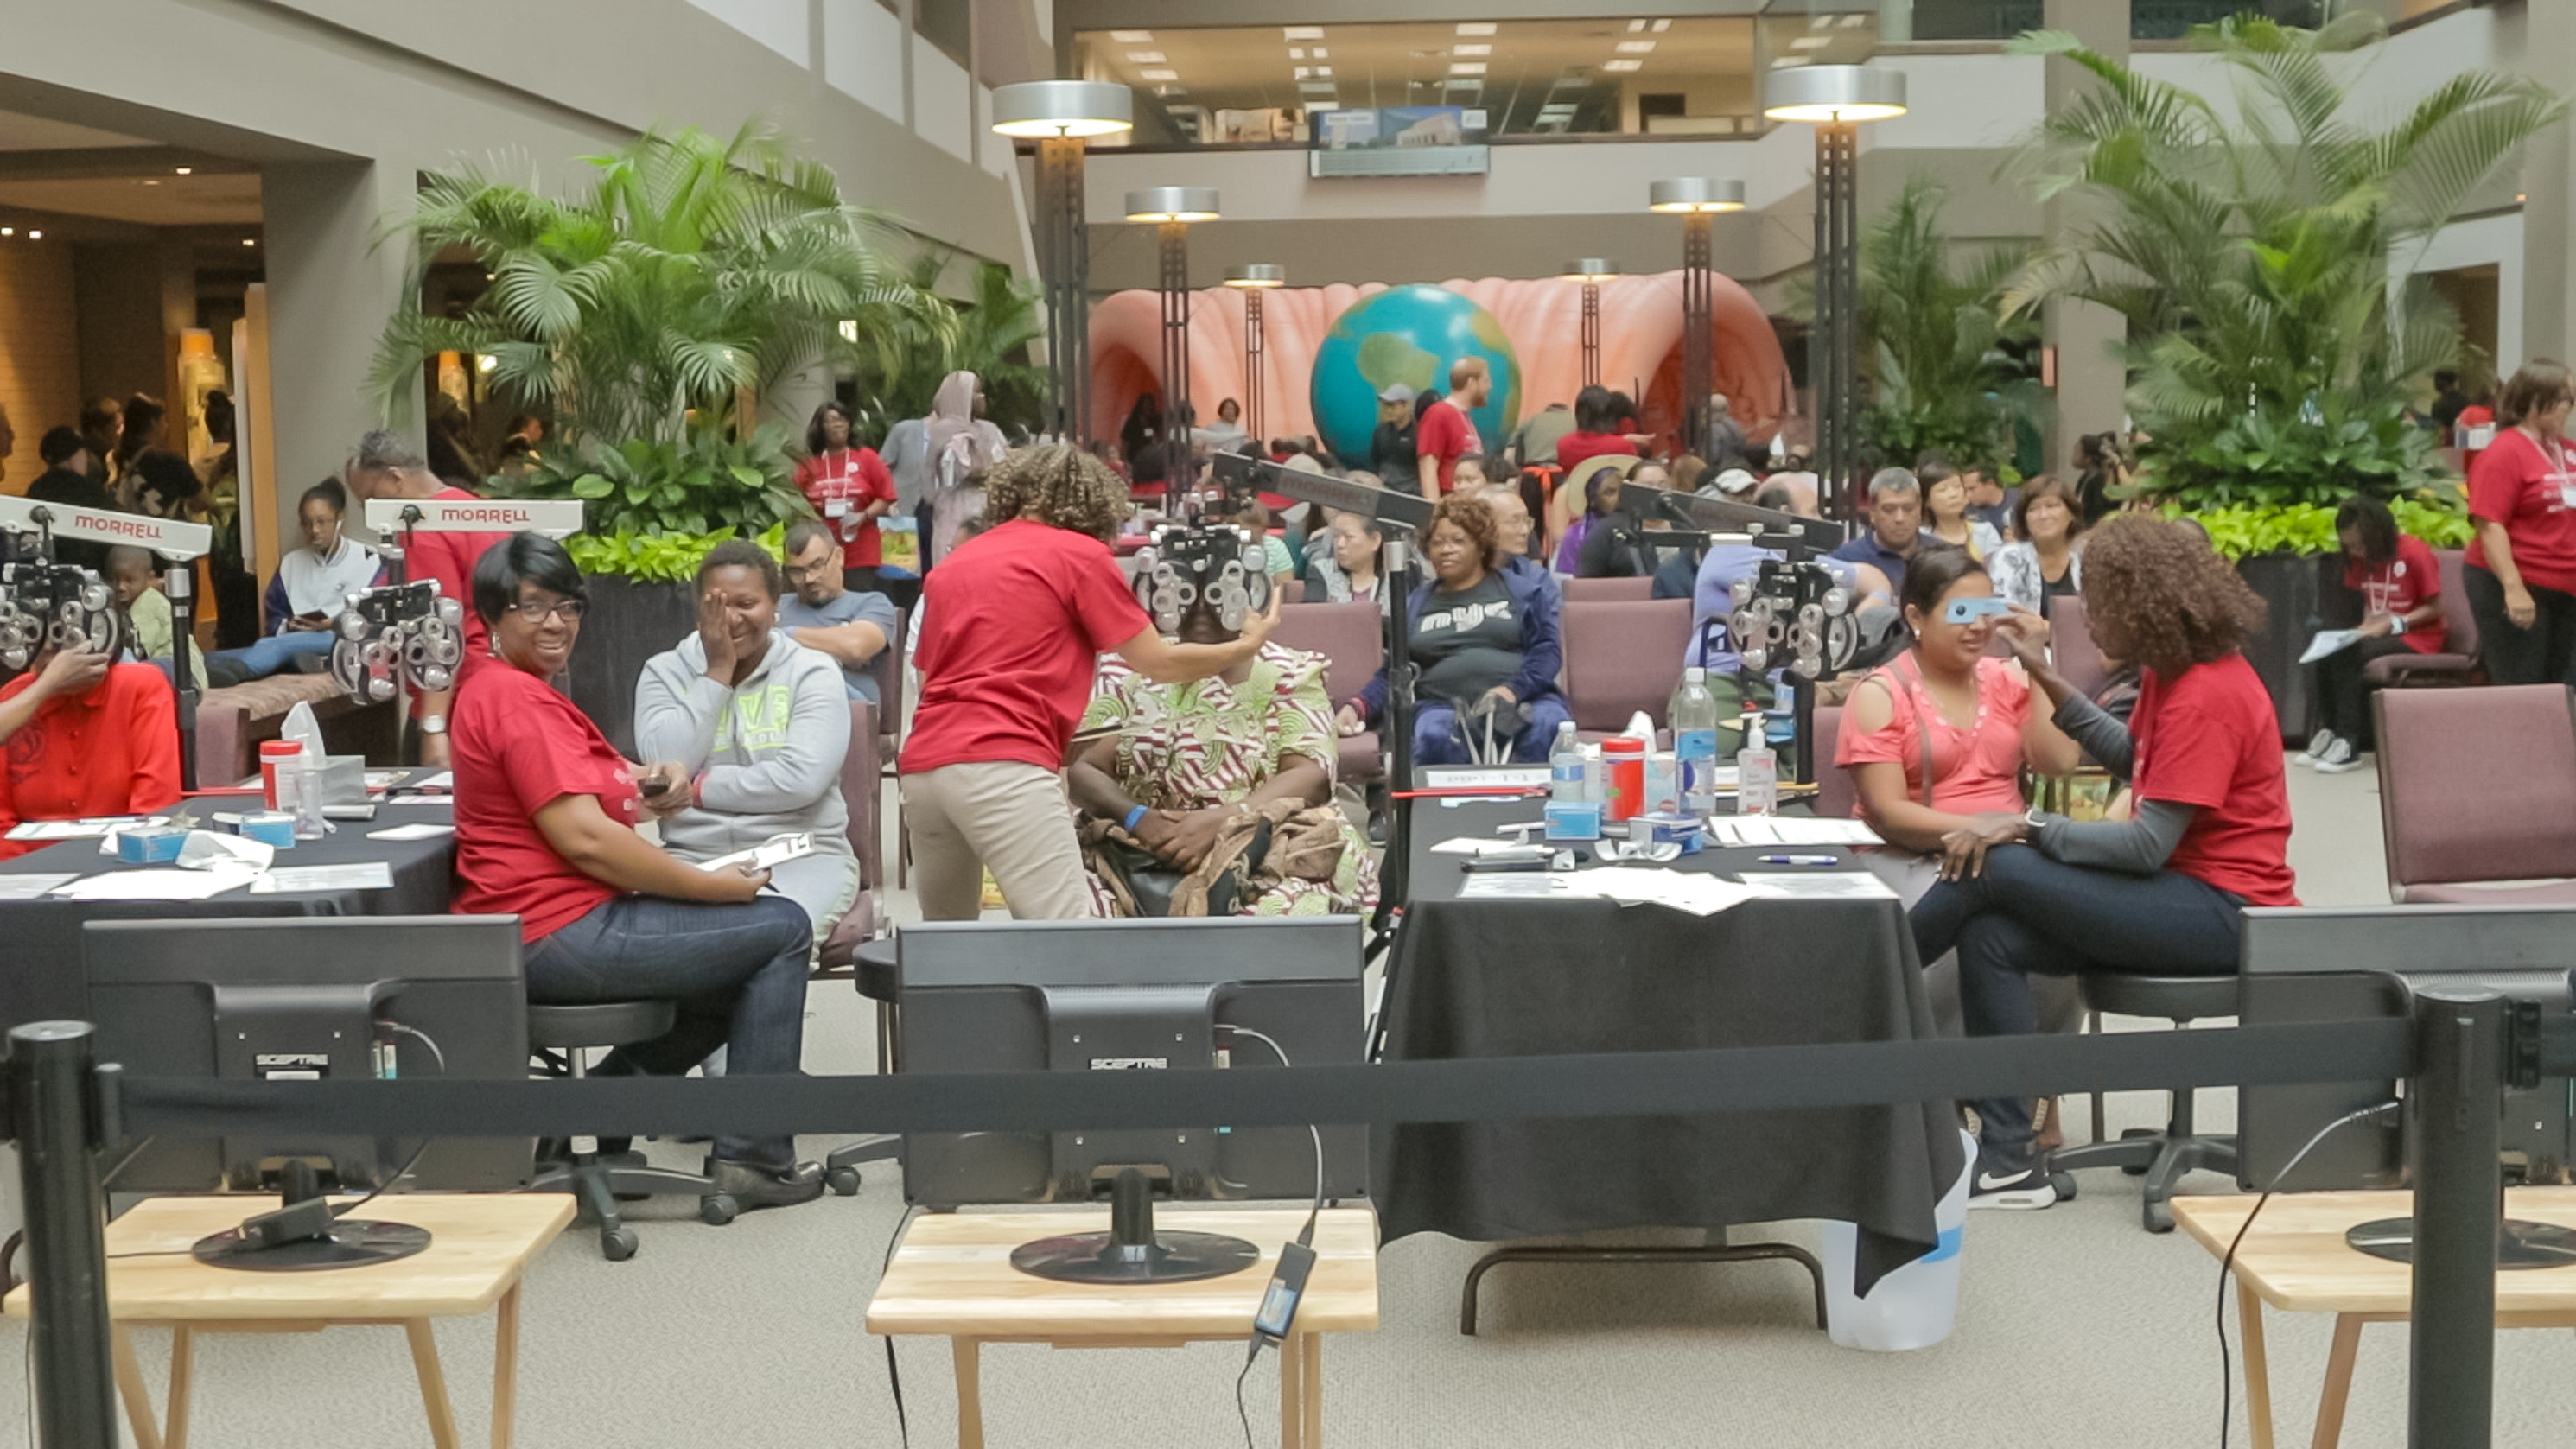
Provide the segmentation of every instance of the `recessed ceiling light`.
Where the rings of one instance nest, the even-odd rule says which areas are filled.
[[[1158,50],[1128,51],[1125,56],[1128,61],[1143,64],[1161,64],[1167,60],[1166,54]]]
[[[1310,57],[1314,59],[1329,59],[1329,52],[1324,46],[1315,46],[1310,48]]]
[[[1859,11],[1843,15],[1839,22],[1840,28],[1849,29],[1862,28],[1868,21],[1868,15]]]
[[[1126,44],[1151,44],[1154,40],[1154,34],[1149,30],[1112,30],[1109,35],[1114,42]]]
[[[1449,66],[1449,74],[1453,76],[1482,76],[1488,68],[1486,62],[1457,62]]]
[[[1319,77],[1332,77],[1334,68],[1328,66],[1318,66],[1313,68],[1314,74]]]
[[[26,234],[30,240],[42,239],[43,233],[41,229],[32,229]]]
[[[1794,68],[1810,64],[1810,57],[1802,55],[1776,57],[1771,64],[1772,69]]]
[[[144,179],[140,183],[145,186],[157,186],[161,183],[156,179]]]
[[[256,238],[242,238],[241,245],[246,248],[251,248],[257,245]]]
[[[1835,23],[1836,17],[1831,14],[1820,13],[1810,16],[1810,30],[1818,30],[1829,28]]]
[[[1305,66],[1297,66],[1292,68],[1292,79],[1302,81],[1310,78],[1313,74],[1313,68]]]
[[[1467,78],[1451,78],[1445,82],[1445,89],[1462,91],[1471,90],[1481,90],[1484,83],[1481,79]]]
[[[1673,23],[1670,18],[1661,18],[1653,20],[1651,28],[1654,33],[1661,33],[1669,31]]]
[[[1647,54],[1656,50],[1657,42],[1646,40],[1644,41],[1620,41],[1613,47],[1616,52],[1627,54]]]
[[[1306,51],[1301,47],[1292,46],[1288,50],[1288,55],[1291,60],[1302,60],[1306,58]]]
[[[1491,37],[1497,33],[1498,27],[1496,23],[1488,22],[1466,22],[1455,25],[1455,34],[1462,37],[1473,36]]]
[[[174,174],[182,176],[192,175],[193,171],[193,167],[185,166],[174,167]]]
[[[1314,96],[1337,96],[1337,89],[1331,82],[1307,82],[1299,85],[1298,89],[1301,95]]]
[[[1619,59],[1606,62],[1600,68],[1606,72],[1617,72],[1622,73],[1639,71],[1643,62],[1632,59]]]
[[[1324,29],[1318,26],[1290,26],[1284,28],[1284,38],[1290,41],[1315,41],[1324,39]]]
[[[1189,93],[1186,86],[1178,84],[1164,84],[1154,87],[1154,94],[1161,97],[1185,96]]]
[[[1832,37],[1816,35],[1799,36],[1791,41],[1792,48],[1799,50],[1816,50],[1829,46],[1832,42]]]
[[[1485,42],[1474,44],[1461,44],[1451,47],[1451,54],[1461,57],[1471,57],[1490,56],[1493,47]]]
[[[1647,29],[1648,21],[1644,19],[1631,19],[1626,26],[1629,33],[1640,33]]]
[[[1171,69],[1145,68],[1138,72],[1140,78],[1150,81],[1177,81],[1177,71]]]
[[[10,237],[15,235],[15,228],[10,226],[0,226],[0,237]]]

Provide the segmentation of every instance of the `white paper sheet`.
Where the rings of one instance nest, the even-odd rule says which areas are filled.
[[[1478,857],[1497,851],[1519,848],[1521,842],[1517,839],[1466,837],[1462,836],[1444,840],[1431,847],[1430,853],[1437,855]]]
[[[368,832],[368,839],[399,841],[411,841],[435,838],[454,835],[454,825],[423,822],[417,822]]]
[[[1560,884],[1571,877],[1541,872],[1474,873],[1466,878],[1459,892],[1460,899],[1564,899],[1570,894]]]
[[[1893,900],[1899,898],[1875,875],[1866,871],[1803,870],[1774,872],[1745,871],[1740,873],[1744,884],[1770,895],[1811,899],[1860,899]]]
[[[1857,820],[1790,816],[1720,816],[1711,818],[1706,831],[1712,843],[1729,846],[1851,846],[1883,843],[1880,837],[1865,824]]]
[[[207,870],[165,868],[106,873],[72,882],[53,891],[55,898],[88,901],[190,901],[207,899],[248,884],[258,877],[246,868]]]
[[[0,901],[25,901],[40,897],[77,878],[76,873],[44,874],[12,874],[0,875]]]
[[[2321,630],[2316,634],[2298,662],[2302,665],[2310,664],[2353,645],[2363,637],[2359,630]]]
[[[49,842],[106,837],[114,830],[144,822],[140,817],[118,817],[101,819],[24,821],[10,828],[5,837],[12,841],[34,841]]]
[[[273,869],[252,883],[251,894],[267,894],[352,890],[390,889],[393,884],[387,862],[362,862],[305,867],[292,867]]]
[[[403,788],[419,790],[453,790],[453,778],[452,771],[440,771],[414,779],[408,779],[403,782]]]
[[[1705,873],[1676,871],[1653,866],[1612,866],[1558,876],[1566,893],[1619,901],[1623,904],[1654,903],[1708,917],[1753,898],[1761,893]]]

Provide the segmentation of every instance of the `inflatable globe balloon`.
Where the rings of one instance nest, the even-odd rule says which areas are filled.
[[[1420,394],[1430,389],[1447,393],[1449,368],[1456,360],[1475,356],[1487,365],[1493,384],[1487,404],[1468,413],[1488,454],[1499,450],[1517,423],[1521,397],[1520,370],[1514,350],[1494,315],[1468,297],[1431,285],[1407,285],[1376,293],[1353,304],[1338,317],[1316,351],[1310,387],[1311,407],[1324,441],[1349,467],[1366,468],[1378,414],[1378,394],[1398,382]]]

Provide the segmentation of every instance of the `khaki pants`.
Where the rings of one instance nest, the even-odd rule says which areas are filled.
[[[1084,919],[1094,914],[1088,875],[1081,856],[1070,805],[1060,773],[1021,762],[975,762],[899,777],[908,816],[919,900],[925,920],[973,920],[979,918],[982,875],[988,867],[1017,920]]]

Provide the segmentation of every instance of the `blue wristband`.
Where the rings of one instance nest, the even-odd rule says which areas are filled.
[[[1138,824],[1149,812],[1147,807],[1141,804],[1133,806],[1122,821],[1122,829],[1132,833]]]

